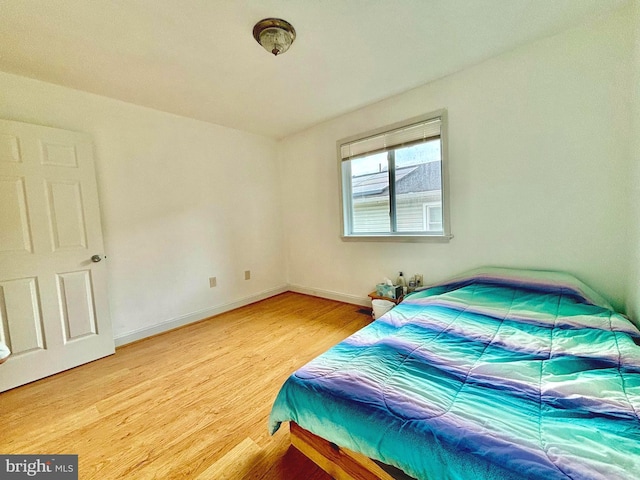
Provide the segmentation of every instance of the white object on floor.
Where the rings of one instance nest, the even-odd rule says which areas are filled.
[[[2,363],[10,356],[11,352],[10,350],[4,343],[0,342],[0,363]]]
[[[392,302],[387,300],[376,299],[372,300],[373,314],[373,319],[377,319],[379,318],[393,308],[396,305]]]

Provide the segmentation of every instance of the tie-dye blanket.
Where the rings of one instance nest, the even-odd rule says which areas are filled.
[[[468,275],[413,294],[394,309],[295,372],[282,387],[271,412],[270,429],[273,434],[283,421],[295,421],[302,427],[330,441],[396,467],[417,479],[607,479],[639,479],[640,475],[640,333],[625,317],[614,312],[603,299],[571,276],[547,272],[502,271],[494,269]]]

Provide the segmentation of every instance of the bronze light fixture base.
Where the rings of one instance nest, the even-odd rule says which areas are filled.
[[[253,29],[253,36],[260,45],[275,56],[286,52],[289,48],[295,39],[296,35],[294,27],[288,22],[284,20],[276,18],[267,18],[258,22]]]

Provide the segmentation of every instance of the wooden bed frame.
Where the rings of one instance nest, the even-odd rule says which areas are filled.
[[[304,429],[290,420],[290,437],[292,445],[336,480],[411,480],[413,479],[394,467],[387,466],[383,467],[373,460],[363,455],[339,446],[320,437]]]

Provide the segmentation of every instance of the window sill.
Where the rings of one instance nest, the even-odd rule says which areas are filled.
[[[404,235],[400,234],[390,235],[386,235],[382,234],[378,235],[368,235],[342,235],[341,237],[342,241],[353,242],[390,242],[413,243],[448,243],[453,237],[453,235],[422,235],[408,234]]]

